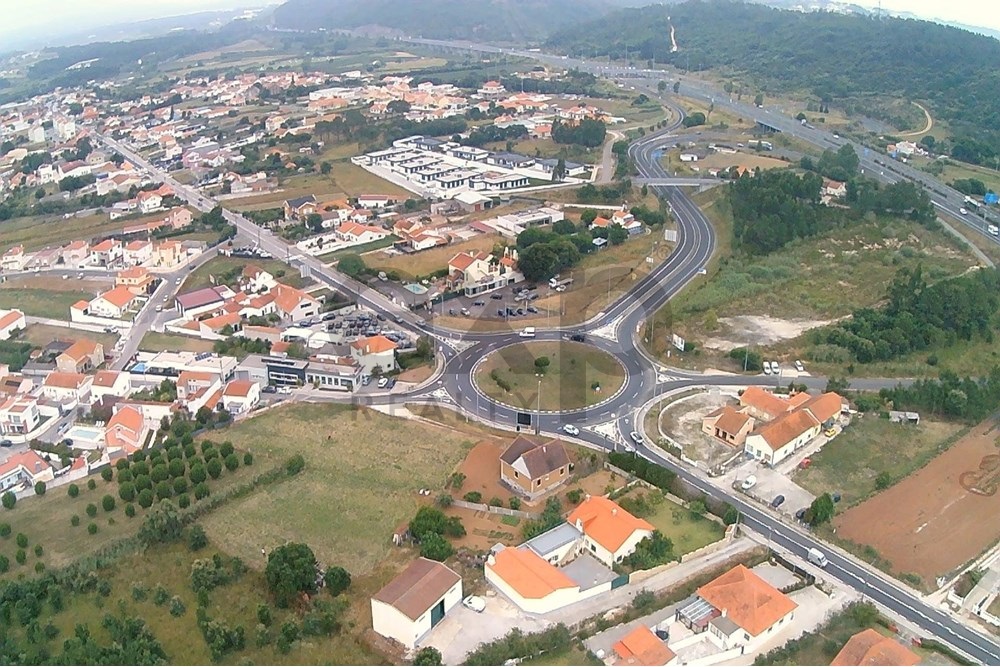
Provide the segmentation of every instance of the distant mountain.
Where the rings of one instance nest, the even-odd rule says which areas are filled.
[[[642,4],[625,0],[290,0],[275,10],[274,23],[277,28],[303,30],[324,29],[382,29],[407,35],[438,39],[478,39],[486,41],[535,40],[545,38],[554,31],[578,22],[596,18],[617,7]]]
[[[821,12],[784,11],[755,4],[717,0],[709,2],[692,0],[683,4],[623,10],[561,30],[549,40],[548,47],[575,55],[628,57],[642,61],[650,59],[692,69],[714,69],[765,91],[770,89],[807,90],[836,104],[838,100],[868,96],[901,98],[930,102],[933,115],[949,122],[952,154],[958,158],[992,165],[1000,152],[1000,96],[995,93],[1000,85],[1000,41],[932,22]],[[674,30],[678,49],[671,51],[670,28]]]

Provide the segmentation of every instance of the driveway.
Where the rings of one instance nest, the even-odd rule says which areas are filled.
[[[769,505],[778,495],[782,495],[786,498],[777,511],[782,514],[793,517],[798,510],[810,506],[815,496],[778,471],[770,468],[755,461],[746,461],[720,477],[711,481],[722,488],[731,488],[734,483],[745,479],[752,474],[757,480],[756,485],[745,494],[765,505]]]
[[[539,632],[551,626],[552,622],[524,613],[505,598],[491,590],[483,597],[486,601],[486,608],[481,614],[468,609],[460,604],[451,610],[418,644],[418,648],[433,646],[442,652],[442,664],[451,665],[461,664],[467,654],[482,644],[502,637],[515,628],[519,628],[526,634]]]

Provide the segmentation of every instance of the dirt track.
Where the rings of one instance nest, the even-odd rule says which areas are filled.
[[[1000,539],[1000,428],[995,420],[991,419],[976,426],[963,438],[921,470],[886,491],[847,511],[834,522],[839,536],[876,548],[881,556],[889,560],[896,573],[915,572],[932,584],[936,577],[950,572],[978,555]]]

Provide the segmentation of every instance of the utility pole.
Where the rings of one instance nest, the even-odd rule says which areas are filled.
[[[540,426],[541,412],[540,408],[541,386],[542,381],[539,377],[537,387],[536,410],[536,415],[535,434],[536,436],[540,435]]]

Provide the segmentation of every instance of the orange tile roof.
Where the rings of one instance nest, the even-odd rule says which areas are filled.
[[[117,279],[140,279],[149,277],[149,273],[147,269],[138,266],[134,266],[117,272]]]
[[[93,386],[100,387],[113,387],[114,385],[123,374],[117,371],[103,370],[94,374]]]
[[[5,475],[23,466],[32,475],[39,473],[52,466],[34,451],[30,449],[21,453],[12,455],[2,464],[0,464],[0,476]]]
[[[244,397],[248,396],[252,389],[257,383],[247,380],[233,380],[227,384],[223,393],[224,396],[239,397]]]
[[[579,586],[565,574],[529,549],[505,548],[495,555],[493,564],[487,566],[521,596],[528,599],[542,599],[558,590],[575,588]]]
[[[654,531],[654,527],[648,522],[634,516],[609,499],[598,496],[591,496],[573,510],[567,518],[567,522],[573,525],[581,524],[583,532],[591,539],[614,554],[636,530]]]
[[[72,308],[78,310],[85,310],[89,307],[90,303],[84,300],[81,300],[73,304]]]
[[[768,415],[772,418],[789,411],[791,407],[789,403],[786,399],[760,387],[754,386],[749,386],[740,397],[740,402],[741,406],[750,406]]]
[[[664,666],[677,655],[658,637],[646,625],[640,625],[612,646],[612,650],[620,657],[614,664],[623,665]]]
[[[465,272],[472,264],[478,260],[484,260],[489,257],[484,253],[480,252],[474,255],[468,252],[460,252],[453,257],[449,262],[449,267]]]
[[[117,411],[107,423],[105,431],[105,445],[111,448],[119,448],[134,451],[140,448],[144,421],[141,411],[131,406],[125,406]]]
[[[832,666],[886,666],[891,665],[908,667],[919,664],[921,660],[919,656],[895,640],[882,635],[873,629],[867,629],[854,635],[850,638],[831,663]]]
[[[88,248],[89,244],[86,240],[74,240],[65,248],[68,250],[78,250]]]
[[[84,383],[86,376],[79,373],[52,372],[47,376],[43,382],[44,386],[76,389]]]
[[[316,302],[317,300],[301,290],[278,282],[269,292],[274,296],[274,301],[277,307],[284,312],[289,313],[293,311],[302,301],[311,301]]]
[[[100,298],[120,309],[127,306],[136,299],[136,295],[131,292],[126,286],[118,286],[100,295]]]
[[[201,321],[201,325],[208,327],[212,331],[217,332],[228,326],[233,326],[239,323],[242,319],[238,312],[230,312],[216,317],[206,319]]]
[[[828,392],[813,398],[803,404],[802,409],[807,410],[816,418],[816,420],[822,423],[839,415],[842,409],[843,401],[839,395],[833,392]]]
[[[697,590],[697,594],[719,611],[725,611],[729,618],[741,628],[753,636],[758,636],[796,608],[797,604],[743,565],[740,564]]]
[[[98,343],[85,339],[80,339],[67,348],[62,354],[78,362],[93,355],[97,352]]]
[[[602,228],[607,227],[612,223],[610,219],[600,216],[594,219],[592,223],[591,223],[593,227],[598,227]]]
[[[715,427],[726,433],[733,434],[737,433],[753,418],[746,414],[740,412],[728,405],[722,408],[719,412],[720,416],[715,423]]]
[[[120,242],[115,239],[107,239],[103,241],[92,247],[92,252],[107,252],[111,250],[111,249],[120,245]]]
[[[180,373],[176,381],[176,385],[186,385],[192,382],[206,382],[210,383],[215,380],[215,375],[207,372],[185,370]]]
[[[287,341],[277,341],[272,344],[270,351],[273,354],[283,354],[287,352],[291,345],[291,343]]]
[[[394,342],[382,335],[375,335],[352,342],[352,347],[360,351],[364,354],[377,354],[395,350],[397,346]]]
[[[792,413],[783,415],[755,431],[755,433],[761,436],[773,450],[777,451],[810,429],[817,426],[821,423],[809,412],[805,410],[797,410]]]

